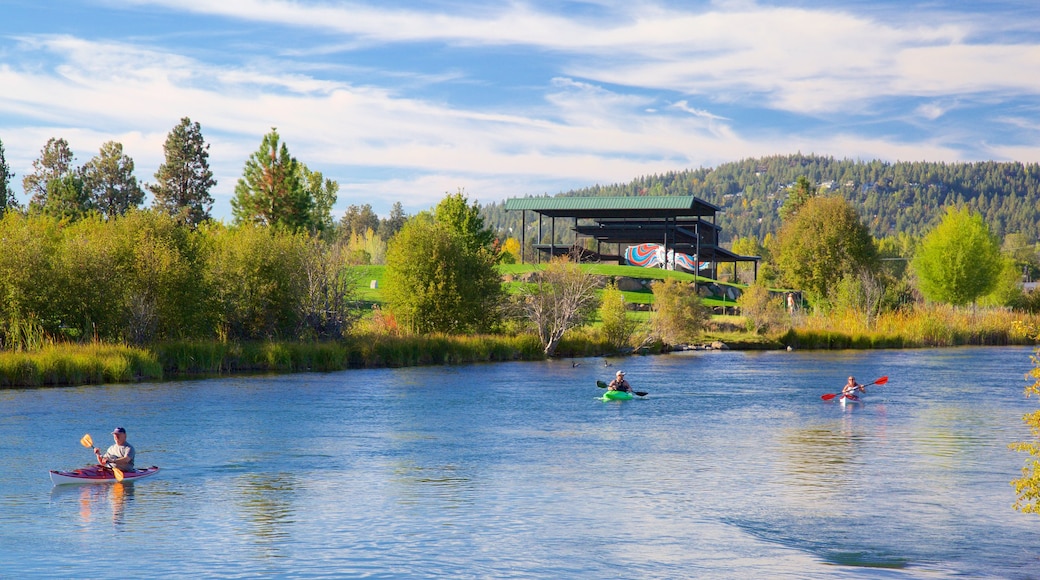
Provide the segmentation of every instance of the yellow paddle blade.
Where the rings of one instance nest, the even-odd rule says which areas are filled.
[[[92,438],[90,434],[85,434],[80,441],[81,445],[88,448],[93,447],[93,443]]]
[[[124,473],[118,468],[114,466],[112,466],[113,473],[117,482],[122,482],[124,478]]]

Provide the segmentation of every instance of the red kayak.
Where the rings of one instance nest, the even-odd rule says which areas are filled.
[[[62,471],[50,470],[50,477],[54,485],[74,484],[113,483],[117,481],[111,469],[96,465],[70,471]],[[135,481],[153,475],[159,471],[159,467],[153,466],[147,468],[123,472],[124,477],[123,482]]]

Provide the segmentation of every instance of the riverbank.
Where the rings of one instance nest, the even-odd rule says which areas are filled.
[[[381,334],[362,334],[339,341],[299,343],[285,342],[229,343],[200,341],[165,343],[146,348],[117,345],[60,343],[48,345],[35,352],[0,352],[0,388],[54,386],[146,381],[258,373],[327,372],[352,368],[377,368],[543,359],[542,345],[534,335],[503,336],[499,335],[462,336],[437,335],[419,336],[400,336]],[[606,345],[578,337],[564,341],[559,350],[561,357],[580,357],[600,355],[611,352]]]
[[[58,386],[149,381],[263,373],[328,372],[356,368],[372,368],[441,365],[544,359],[541,343],[530,334],[461,336],[444,335],[406,336],[365,332],[337,342],[273,342],[237,343],[192,341],[165,343],[146,348],[96,343],[54,343],[33,352],[0,352],[0,388]],[[913,335],[914,325],[905,324],[900,334],[882,328],[872,332],[840,332],[808,326],[773,336],[758,335],[727,328],[706,333],[703,341],[680,349],[721,348],[732,350],[921,348],[972,345],[1036,345],[1036,329],[1021,323],[1003,331],[985,324],[960,329],[933,329],[929,334]],[[676,349],[659,343],[619,353],[605,343],[578,332],[562,341],[555,358],[662,354]]]

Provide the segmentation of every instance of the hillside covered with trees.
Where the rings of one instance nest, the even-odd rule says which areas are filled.
[[[822,191],[837,193],[849,200],[858,211],[873,236],[879,238],[901,234],[920,237],[937,224],[946,205],[963,204],[982,216],[994,234],[1001,238],[1011,233],[1019,233],[1029,240],[1037,240],[1040,235],[1040,165],[1015,162],[983,162],[961,163],[865,161],[796,154],[742,160],[712,168],[691,169],[640,177],[626,184],[598,185],[559,194],[569,196],[693,195],[722,207],[720,222],[724,243],[739,237],[765,238],[766,234],[776,234],[781,227],[780,209],[788,191],[800,177],[805,177]],[[520,216],[506,213],[499,203],[484,206],[489,226],[502,231],[518,228]]]

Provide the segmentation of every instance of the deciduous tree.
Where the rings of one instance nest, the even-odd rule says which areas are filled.
[[[777,261],[781,277],[795,287],[803,290],[811,300],[818,303],[827,300],[836,284],[847,275],[855,275],[864,269],[873,270],[877,265],[876,251],[873,240],[854,208],[843,197],[812,197],[800,208],[793,218],[785,222],[779,234]]]
[[[331,215],[331,211],[337,200],[339,188],[338,182],[324,177],[320,171],[312,171],[304,164],[300,162],[301,179],[307,194],[312,201],[311,229],[313,233],[331,232],[335,225]]]
[[[956,305],[965,305],[990,292],[994,287],[1004,265],[1001,259],[999,245],[980,215],[972,212],[966,206],[959,209],[950,207],[941,221],[922,241],[913,260],[912,265],[917,275],[921,292],[928,300]]]
[[[205,278],[207,287],[211,289],[220,330],[219,337],[228,340],[252,340],[295,336],[301,325],[300,299],[307,294],[306,286],[308,282],[306,271],[309,237],[301,233],[293,233],[281,228],[262,227],[256,224],[246,224],[230,228],[218,222],[209,222],[198,231],[205,236],[206,250]]]
[[[519,263],[521,247],[519,242],[515,237],[510,237],[506,239],[501,248],[502,260],[503,263]]]
[[[624,295],[613,282],[604,288],[601,295],[601,301],[598,312],[604,337],[614,349],[619,350],[627,345],[635,328],[635,322],[628,318]]]
[[[310,243],[310,250],[304,265],[306,278],[305,294],[300,301],[301,337],[311,339],[331,339],[342,338],[360,316],[360,309],[357,298],[358,276],[357,271],[348,267],[345,245],[341,244],[327,244],[319,238],[313,238]]]
[[[747,287],[737,299],[737,305],[744,319],[747,330],[753,333],[758,334],[764,331],[778,330],[790,321],[785,310],[784,302],[782,297],[771,295],[768,288],[758,282]]]
[[[169,132],[164,146],[165,160],[155,174],[157,182],[147,186],[154,198],[153,207],[173,216],[180,222],[194,227],[211,218],[210,214],[214,201],[209,190],[217,184],[209,165],[209,144],[204,141],[199,123],[185,117]]]
[[[653,331],[663,342],[670,344],[680,344],[694,341],[699,335],[710,315],[691,285],[672,278],[662,281],[655,281],[651,286],[654,297],[653,313],[651,320]]]
[[[1026,465],[1022,470],[1022,477],[1011,481],[1016,493],[1015,509],[1024,513],[1035,513],[1040,514],[1040,410],[1024,415],[1023,420],[1029,429],[1032,437],[1031,441],[1025,441],[1009,444],[1010,448],[1030,455]],[[1031,357],[1033,366],[1029,374],[1035,381],[1025,389],[1025,397],[1040,396],[1040,349],[1036,349]],[[1040,341],[1040,334],[1034,338]]]
[[[403,325],[418,333],[443,332],[449,333],[488,332],[499,319],[502,292],[501,281],[495,265],[495,257],[489,250],[472,248],[458,233],[426,214],[421,214],[410,219],[388,245],[383,294],[390,310]]]
[[[446,195],[436,207],[434,213],[435,220],[444,224],[461,237],[464,242],[471,248],[476,249],[483,248],[488,249],[492,248],[494,237],[494,232],[485,227],[484,219],[480,214],[479,205],[475,202],[470,206],[464,192],[461,188],[455,193]]]
[[[565,332],[573,328],[584,325],[595,311],[598,301],[595,292],[599,283],[598,278],[582,269],[578,264],[563,256],[553,258],[542,272],[538,272],[532,281],[521,286],[515,299],[520,314],[534,325],[547,356],[553,356]]]

